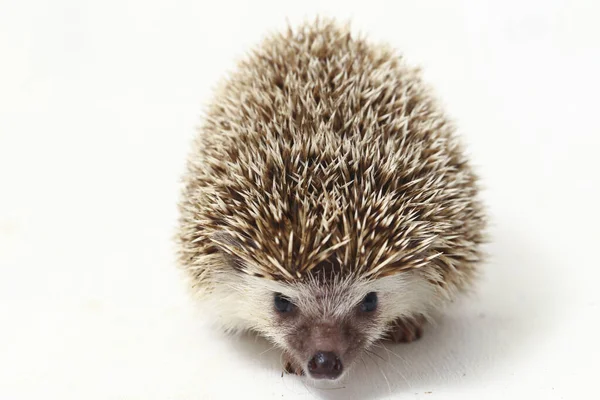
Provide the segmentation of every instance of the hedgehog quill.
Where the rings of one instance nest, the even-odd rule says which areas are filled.
[[[179,262],[191,281],[191,288],[226,332],[255,331],[283,350],[286,372],[327,380],[339,380],[358,358],[377,341],[411,342],[422,335],[424,323],[448,302],[471,287],[480,268],[486,218],[479,196],[478,181],[452,124],[422,79],[418,69],[408,66],[394,50],[352,35],[351,30],[330,20],[319,20],[267,37],[218,88],[191,151],[184,180],[178,232]]]

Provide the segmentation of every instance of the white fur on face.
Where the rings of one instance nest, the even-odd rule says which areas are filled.
[[[248,330],[259,332],[286,350],[285,337],[286,333],[277,322],[273,299],[275,293],[280,293],[290,299],[303,315],[318,320],[338,320],[347,317],[370,291],[378,294],[378,312],[375,327],[372,332],[364,332],[368,343],[372,343],[381,337],[392,322],[399,318],[411,318],[417,315],[427,315],[440,301],[436,286],[427,281],[425,272],[413,270],[386,277],[368,281],[353,280],[352,277],[336,280],[326,285],[321,284],[315,280],[304,283],[291,284],[254,277],[244,274],[222,273],[212,277],[219,282],[203,299],[207,304],[207,309],[214,314],[215,322],[226,331],[233,332]]]

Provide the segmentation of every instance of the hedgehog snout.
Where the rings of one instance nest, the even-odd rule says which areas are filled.
[[[344,365],[343,361],[346,357],[350,343],[342,323],[335,321],[313,321],[308,322],[307,335],[300,341],[304,342],[300,346],[303,350],[306,370],[313,379],[328,379],[333,380],[339,378],[342,374],[344,370]]]
[[[337,354],[333,352],[327,352],[317,351],[308,363],[308,370],[311,376],[316,379],[337,379],[342,374],[343,368],[342,362]]]

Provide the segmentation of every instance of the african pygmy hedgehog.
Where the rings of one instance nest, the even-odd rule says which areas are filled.
[[[419,70],[407,66],[393,50],[352,35],[349,29],[330,20],[317,20],[266,38],[219,87],[190,155],[181,204],[178,236],[180,265],[190,276],[192,287],[226,331],[256,331],[284,350],[285,370],[317,379],[340,379],[361,353],[378,340],[411,341],[421,336],[423,322],[446,302],[471,285],[482,257],[485,223],[484,209],[478,198],[477,178],[466,158],[453,127],[420,78]]]

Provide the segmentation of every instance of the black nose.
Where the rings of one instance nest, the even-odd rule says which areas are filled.
[[[342,362],[336,354],[332,352],[317,352],[311,359],[308,364],[308,369],[312,377],[318,379],[335,379],[339,377],[343,370]]]

